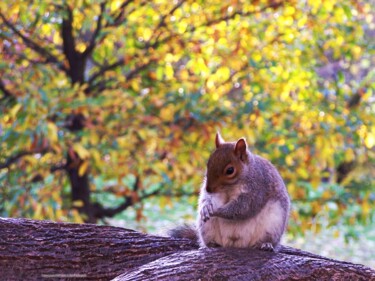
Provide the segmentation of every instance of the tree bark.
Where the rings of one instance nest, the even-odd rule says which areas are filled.
[[[276,253],[247,249],[201,249],[192,241],[185,239],[178,239],[144,234],[131,230],[115,227],[84,224],[59,223],[21,219],[0,219],[0,280],[108,280],[114,278],[118,280],[367,280],[375,280],[375,270],[364,266],[322,257],[317,255],[288,247],[281,246]]]

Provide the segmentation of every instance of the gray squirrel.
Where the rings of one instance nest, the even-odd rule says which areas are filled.
[[[208,161],[206,175],[201,188],[198,206],[197,226],[193,227],[187,225],[179,227],[169,232],[171,237],[187,238],[198,241],[201,247],[223,247],[256,248],[272,252],[279,243],[287,225],[290,207],[290,200],[284,183],[277,169],[267,160],[250,152],[245,139],[241,138],[236,142],[225,142],[218,132],[215,139],[216,149],[211,155]]]

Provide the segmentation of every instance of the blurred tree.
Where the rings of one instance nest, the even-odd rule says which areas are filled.
[[[311,225],[311,218],[324,209],[334,224],[343,217],[348,224],[369,222],[373,216],[374,154],[375,135],[373,50],[374,20],[369,2],[337,1],[217,1],[133,1],[129,0],[97,1],[4,1],[0,3],[1,45],[0,81],[1,101],[0,137],[1,141],[0,176],[2,215],[94,222],[98,219],[110,217],[153,195],[197,192],[215,132],[219,128],[227,140],[245,135],[255,151],[274,162],[282,173],[296,207],[293,212],[294,229],[304,230]],[[140,204],[137,219],[143,217]],[[114,202],[114,206],[103,206],[108,201]]]

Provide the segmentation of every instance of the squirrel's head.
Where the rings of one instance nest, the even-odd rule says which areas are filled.
[[[207,192],[211,193],[224,191],[240,183],[240,182],[244,177],[244,173],[249,164],[250,153],[247,149],[247,144],[244,138],[239,139],[237,142],[225,142],[218,132],[215,139],[216,149],[211,155],[207,163],[206,186]]]

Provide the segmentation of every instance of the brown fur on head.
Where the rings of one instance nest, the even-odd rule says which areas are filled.
[[[222,191],[238,184],[245,167],[249,160],[250,153],[247,149],[247,144],[244,138],[239,139],[237,142],[225,142],[218,132],[215,139],[216,149],[211,155],[207,164],[206,187],[207,192],[212,193]]]

